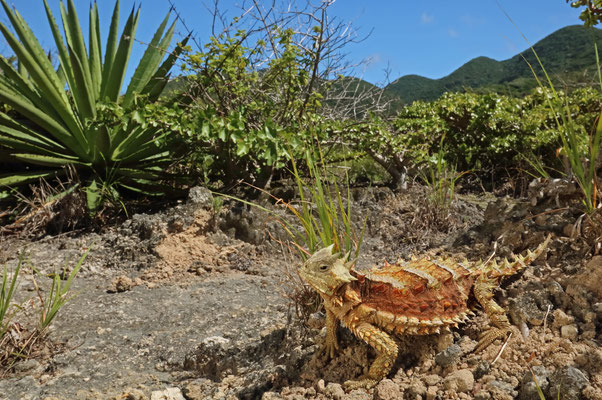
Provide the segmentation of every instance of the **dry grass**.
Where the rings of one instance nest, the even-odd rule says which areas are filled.
[[[79,180],[73,168],[67,168],[66,173],[66,178],[50,183],[42,179],[39,183],[29,186],[28,194],[16,192],[17,204],[11,213],[15,215],[13,223],[0,227],[0,233],[23,235],[30,237],[37,237],[49,233],[55,234],[76,229],[90,223],[90,218],[88,213],[85,193],[81,190]]]

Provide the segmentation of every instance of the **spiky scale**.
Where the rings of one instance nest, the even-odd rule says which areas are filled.
[[[516,256],[513,263],[506,259],[499,264],[495,261],[471,263],[467,261],[457,262],[444,258],[434,260],[412,256],[410,261],[393,264],[385,263],[385,268],[374,268],[365,274],[352,270],[352,264],[332,253],[332,247],[321,250],[308,259],[299,269],[300,276],[322,296],[327,313],[327,333],[325,347],[328,355],[338,348],[336,341],[336,320],[341,321],[358,337],[370,344],[377,352],[377,357],[370,369],[366,380],[346,382],[346,388],[373,386],[390,371],[398,351],[397,346],[387,333],[422,335],[447,331],[464,321],[468,315],[474,315],[470,308],[469,297],[471,293],[483,307],[494,327],[485,332],[477,347],[479,352],[507,332],[510,326],[504,310],[492,300],[493,293],[501,278],[512,275],[538,257],[545,250],[550,240],[549,236],[534,252],[529,251],[525,257]]]

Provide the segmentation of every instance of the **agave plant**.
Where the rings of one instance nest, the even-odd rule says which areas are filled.
[[[78,171],[88,196],[88,204],[92,211],[99,203],[101,188],[110,188],[114,195],[118,186],[150,193],[159,193],[169,188],[161,183],[165,176],[165,168],[173,159],[173,149],[165,138],[172,132],[166,125],[149,122],[143,117],[144,106],[160,101],[159,97],[169,78],[169,72],[186,44],[187,38],[168,54],[168,50],[175,28],[175,20],[167,30],[169,12],[158,28],[141,59],[124,93],[121,92],[140,14],[140,8],[131,11],[121,34],[118,33],[120,1],[116,0],[103,59],[98,8],[96,2],[90,7],[88,49],[85,42],[73,1],[60,2],[64,39],[46,0],[44,5],[58,53],[58,65],[56,69],[30,28],[18,12],[8,6],[5,0],[0,0],[12,27],[12,31],[0,22],[0,30],[16,56],[18,63],[17,69],[5,58],[0,55],[0,101],[10,106],[16,113],[0,113],[0,149],[12,159],[23,163],[36,165],[39,169],[0,177],[0,186],[14,186],[60,173],[69,164]],[[107,115],[112,115],[112,121],[107,121]]]

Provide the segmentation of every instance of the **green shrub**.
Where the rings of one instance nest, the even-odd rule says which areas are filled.
[[[224,34],[212,38],[203,51],[190,54],[187,59],[187,69],[193,74],[188,79],[190,84],[189,95],[194,99],[193,108],[198,115],[196,131],[186,139],[192,151],[191,165],[200,165],[208,182],[230,185],[241,179],[263,187],[276,173],[285,172],[291,157],[301,158],[305,147],[309,140],[308,132],[324,122],[316,113],[320,105],[318,91],[308,90],[312,60],[311,52],[296,44],[292,29],[270,28],[274,47],[268,47],[261,39],[253,46],[247,46],[248,33],[241,29],[231,36]],[[255,69],[253,62],[263,58],[267,60],[261,70]],[[274,57],[267,56],[275,48]]]
[[[495,174],[505,170],[523,168],[525,155],[537,158],[546,170],[557,171],[562,168],[561,161],[555,155],[562,142],[559,119],[550,107],[551,102],[569,110],[572,129],[579,132],[582,139],[578,144],[583,150],[589,146],[587,139],[597,117],[602,103],[599,91],[593,88],[585,88],[574,91],[568,95],[558,91],[557,99],[551,92],[537,87],[530,95],[523,98],[514,98],[498,94],[446,93],[438,100],[431,102],[416,101],[401,110],[391,125],[375,118],[363,127],[344,131],[346,137],[354,142],[358,151],[364,151],[380,163],[395,179],[399,179],[403,168],[415,173],[425,164],[432,164],[431,154],[439,154],[442,149],[444,161],[462,171],[470,170],[478,174]]]

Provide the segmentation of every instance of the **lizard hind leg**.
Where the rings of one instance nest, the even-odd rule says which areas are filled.
[[[483,350],[493,343],[497,338],[505,338],[511,331],[512,326],[507,317],[506,312],[501,306],[497,304],[493,298],[493,292],[497,286],[497,282],[493,280],[481,279],[475,285],[473,291],[477,300],[481,305],[488,316],[492,326],[482,333],[474,352],[479,352]]]
[[[369,389],[374,386],[388,374],[393,366],[397,357],[398,351],[398,347],[394,340],[386,333],[373,325],[368,323],[361,323],[357,325],[350,327],[353,333],[375,349],[377,356],[370,368],[368,374],[354,381],[347,381],[343,384],[348,391],[360,388]]]

